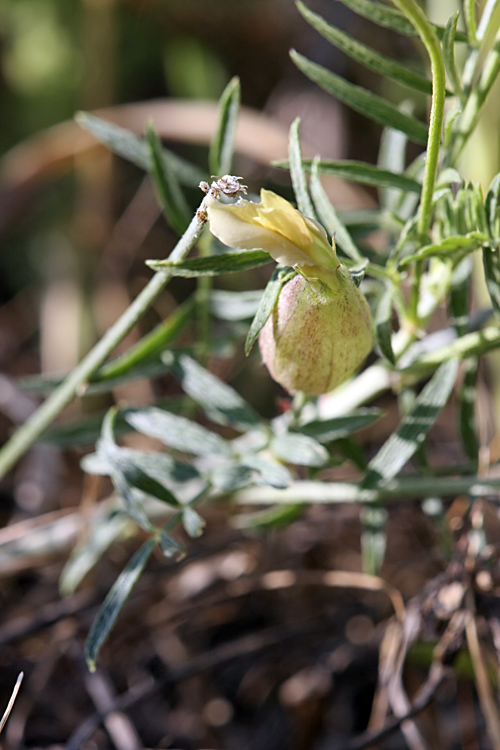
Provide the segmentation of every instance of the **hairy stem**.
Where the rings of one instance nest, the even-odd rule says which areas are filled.
[[[414,0],[393,0],[394,4],[400,9],[413,25],[418,33],[426,49],[430,59],[432,80],[432,97],[429,124],[429,131],[423,183],[417,228],[422,242],[426,240],[432,217],[432,202],[439,158],[446,89],[445,68],[440,44],[432,26],[422,10]],[[413,285],[410,303],[410,313],[415,323],[418,323],[417,309],[423,268],[422,262],[416,262]]]

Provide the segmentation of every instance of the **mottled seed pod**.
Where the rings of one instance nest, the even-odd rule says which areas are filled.
[[[299,274],[284,286],[272,313],[259,335],[259,344],[263,360],[273,378],[292,394],[298,391],[315,396],[331,391],[350,377],[362,363],[372,348],[373,340],[371,314],[365,297],[354,283],[347,269],[341,266],[336,272],[320,272],[321,278],[306,279]]]

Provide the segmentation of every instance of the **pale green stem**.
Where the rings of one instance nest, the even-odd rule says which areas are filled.
[[[451,157],[451,163],[455,165],[462,152],[470,136],[476,125],[483,106],[500,71],[500,36],[498,36],[493,47],[486,58],[480,79],[478,83],[471,92],[459,121],[459,126],[455,138],[454,146]]]
[[[433,205],[433,196],[439,158],[446,89],[445,69],[441,46],[432,26],[422,10],[414,0],[393,0],[394,4],[400,9],[413,25],[418,33],[426,49],[430,59],[432,80],[432,97],[429,124],[429,131],[425,166],[420,207],[417,228],[422,242],[426,241],[432,217]],[[422,262],[416,262],[412,292],[410,302],[410,313],[414,321],[418,326],[418,317],[417,310],[423,266]]]
[[[168,271],[159,270],[125,312],[55,391],[45,401],[23,426],[19,428],[0,451],[0,478],[6,474],[35,442],[53,421],[72,400],[140,319],[160,294],[172,276]],[[205,223],[205,198],[186,231],[169,256],[169,260],[177,262],[183,259],[198,240]]]

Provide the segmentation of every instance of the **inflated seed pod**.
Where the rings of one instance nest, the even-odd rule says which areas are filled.
[[[319,395],[332,390],[354,374],[371,350],[373,341],[371,315],[365,297],[353,282],[347,269],[341,266],[336,272],[321,273],[322,279],[316,278],[307,279],[299,274],[284,286],[273,311],[259,336],[259,344],[263,360],[273,378],[291,393],[302,391],[309,395]]]

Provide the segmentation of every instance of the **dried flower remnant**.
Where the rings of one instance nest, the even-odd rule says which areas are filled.
[[[226,245],[246,249],[260,248],[268,252],[277,262],[296,268],[299,274],[284,286],[273,311],[260,334],[259,343],[263,359],[272,377],[291,393],[302,391],[310,395],[319,395],[335,388],[352,375],[370,352],[373,340],[371,315],[365,297],[355,285],[347,268],[341,265],[323,227],[315,221],[304,216],[284,199],[270,191],[262,190],[260,204],[241,199],[234,205],[224,205],[213,199],[208,202],[207,209],[212,233]]]

